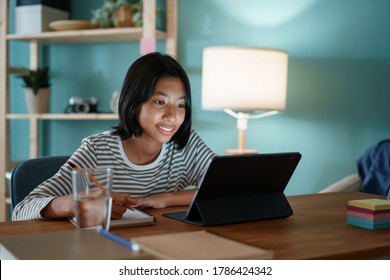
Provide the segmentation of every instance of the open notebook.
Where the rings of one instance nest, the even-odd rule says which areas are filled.
[[[154,225],[157,221],[156,217],[152,215],[137,208],[132,208],[133,210],[128,209],[120,220],[111,220],[110,224],[110,228],[114,228],[129,227],[139,226]],[[75,219],[75,217],[69,219],[75,225],[77,225]]]
[[[139,226],[152,225],[156,223],[156,219],[157,218],[152,215],[137,208],[133,208],[134,211],[128,209],[120,220],[111,220],[110,227],[111,228],[118,228],[122,227]]]

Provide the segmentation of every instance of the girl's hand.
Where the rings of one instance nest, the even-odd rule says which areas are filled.
[[[121,219],[123,215],[126,211],[127,209],[131,209],[133,207],[137,204],[137,201],[127,194],[125,194],[113,192],[112,195],[112,206],[111,219]]]
[[[151,195],[146,197],[138,198],[135,207],[148,208],[164,208],[170,206],[187,206],[190,204],[195,193],[195,190],[182,190],[182,191],[163,193]]]
[[[167,196],[164,192],[163,194],[159,194],[151,195],[146,197],[142,197],[137,199],[137,203],[135,206],[135,207],[146,208],[164,208],[168,206],[166,200],[166,196]]]

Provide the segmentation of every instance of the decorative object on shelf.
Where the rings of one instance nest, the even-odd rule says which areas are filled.
[[[258,151],[251,149],[247,149],[245,144],[248,119],[255,119],[270,116],[284,110],[286,106],[287,84],[287,68],[288,56],[286,52],[278,50],[246,47],[210,47],[204,49],[203,54],[202,85],[202,105],[203,109],[215,110],[223,110],[230,115],[237,119],[237,126],[239,135],[238,142],[239,146],[237,150],[227,150],[225,154],[248,154],[255,153]],[[229,67],[226,67],[226,62],[229,62]]]
[[[24,83],[24,90],[26,103],[28,112],[31,114],[47,113],[49,111],[50,97],[51,91],[50,86],[49,67],[39,68],[36,70],[26,70],[26,74],[20,75]]]
[[[49,24],[49,28],[54,31],[60,31],[75,30],[90,29],[94,28],[90,21],[78,20],[62,20],[60,21],[54,21]]]
[[[97,107],[98,105],[98,100],[94,97],[93,96],[88,98],[88,99],[81,97],[74,96],[69,99],[69,103],[66,108],[65,107],[64,113],[98,113]]]
[[[115,91],[112,93],[112,97],[110,103],[110,107],[113,113],[118,113],[118,105],[120,94],[120,92],[119,91]]]
[[[65,20],[69,19],[70,4],[70,0],[63,0],[59,1],[51,0],[17,0],[15,9],[15,34],[35,34],[43,32],[49,31],[49,26],[50,22],[60,20]]]
[[[24,88],[25,97],[27,109],[29,114],[40,114],[47,113],[49,112],[50,96],[51,92],[50,88],[43,88],[39,89],[38,93],[34,94],[33,90],[30,88]]]
[[[98,9],[92,10],[92,17],[91,22],[93,26],[102,28],[121,27],[142,26],[142,9],[141,0],[105,0],[105,1],[102,7]]]
[[[122,5],[114,10],[113,9],[113,14],[114,26],[117,27],[129,27],[133,26],[132,15],[132,10],[131,6],[127,5]]]
[[[132,14],[133,26],[138,27],[142,26],[143,25],[142,8],[142,4],[140,0],[132,0],[132,5],[131,3],[132,9]],[[158,14],[159,14],[159,10],[157,7],[156,12]]]

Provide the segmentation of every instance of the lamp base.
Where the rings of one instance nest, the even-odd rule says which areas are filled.
[[[236,155],[253,154],[257,154],[257,150],[253,149],[227,149],[229,150],[225,150],[225,154],[228,155]]]

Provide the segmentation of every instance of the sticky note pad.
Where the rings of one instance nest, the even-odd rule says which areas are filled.
[[[377,199],[373,198],[374,199],[370,199],[352,200],[348,201],[348,205],[372,210],[376,211],[377,210],[389,210],[390,208],[390,200],[381,199]]]
[[[347,219],[347,224],[364,228],[373,230],[377,229],[381,229],[390,228],[390,223],[384,223],[386,222],[380,223],[376,223],[368,220],[362,219],[357,219],[353,217],[349,216]]]

